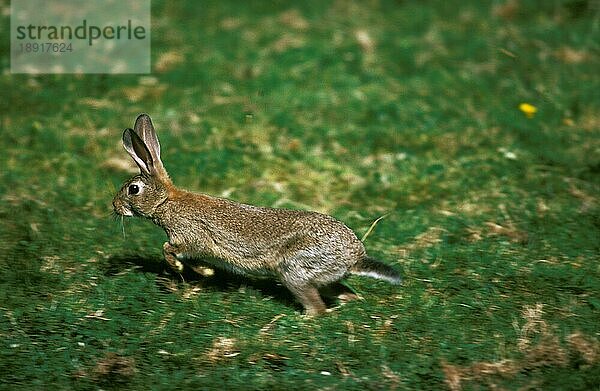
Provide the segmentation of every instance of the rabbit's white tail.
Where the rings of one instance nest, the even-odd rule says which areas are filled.
[[[350,271],[352,274],[366,276],[387,281],[393,284],[401,284],[402,280],[400,274],[393,268],[376,259],[369,257],[365,257],[351,267]]]

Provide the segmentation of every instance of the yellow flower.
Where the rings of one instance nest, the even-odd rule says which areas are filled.
[[[524,113],[525,114],[527,118],[533,118],[537,111],[536,107],[528,103],[521,103],[519,106],[520,111]]]

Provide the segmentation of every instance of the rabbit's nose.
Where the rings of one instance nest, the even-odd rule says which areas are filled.
[[[127,216],[134,216],[134,214],[127,205],[117,198],[112,201],[114,210],[118,215]]]

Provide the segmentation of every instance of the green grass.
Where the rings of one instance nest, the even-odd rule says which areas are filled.
[[[7,1],[2,1],[0,56],[0,365],[0,389],[459,389],[598,389],[600,382],[600,114],[600,7],[596,1],[383,1],[286,2],[247,4],[240,2],[153,2],[152,75],[11,75],[9,55]],[[110,218],[110,200],[128,174],[129,159],[119,142],[121,133],[141,111],[152,115],[162,143],[164,163],[178,186],[260,205],[319,210],[346,222],[361,237],[377,218],[387,213],[364,242],[369,252],[401,270],[406,282],[400,287],[356,276],[348,282],[364,297],[318,319],[305,318],[288,292],[274,283],[224,275],[181,282],[166,272],[160,253],[165,234],[146,220],[126,220],[124,227]],[[539,108],[534,118],[527,118],[517,107],[525,101]]]

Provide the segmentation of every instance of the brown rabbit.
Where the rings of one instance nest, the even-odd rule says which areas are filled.
[[[385,280],[395,284],[400,283],[400,276],[394,269],[367,256],[363,244],[347,226],[331,217],[314,212],[260,207],[238,203],[230,200],[182,190],[174,186],[161,162],[159,141],[149,116],[141,113],[136,120],[134,130],[126,129],[123,134],[123,145],[140,169],[141,173],[126,181],[112,202],[116,213],[123,216],[138,216],[150,219],[165,230],[169,240],[163,244],[164,257],[173,270],[182,272],[185,260],[199,259],[213,266],[246,275],[271,276],[277,278],[293,293],[309,315],[325,313],[326,307],[317,289],[335,286],[349,274],[365,275]]]

